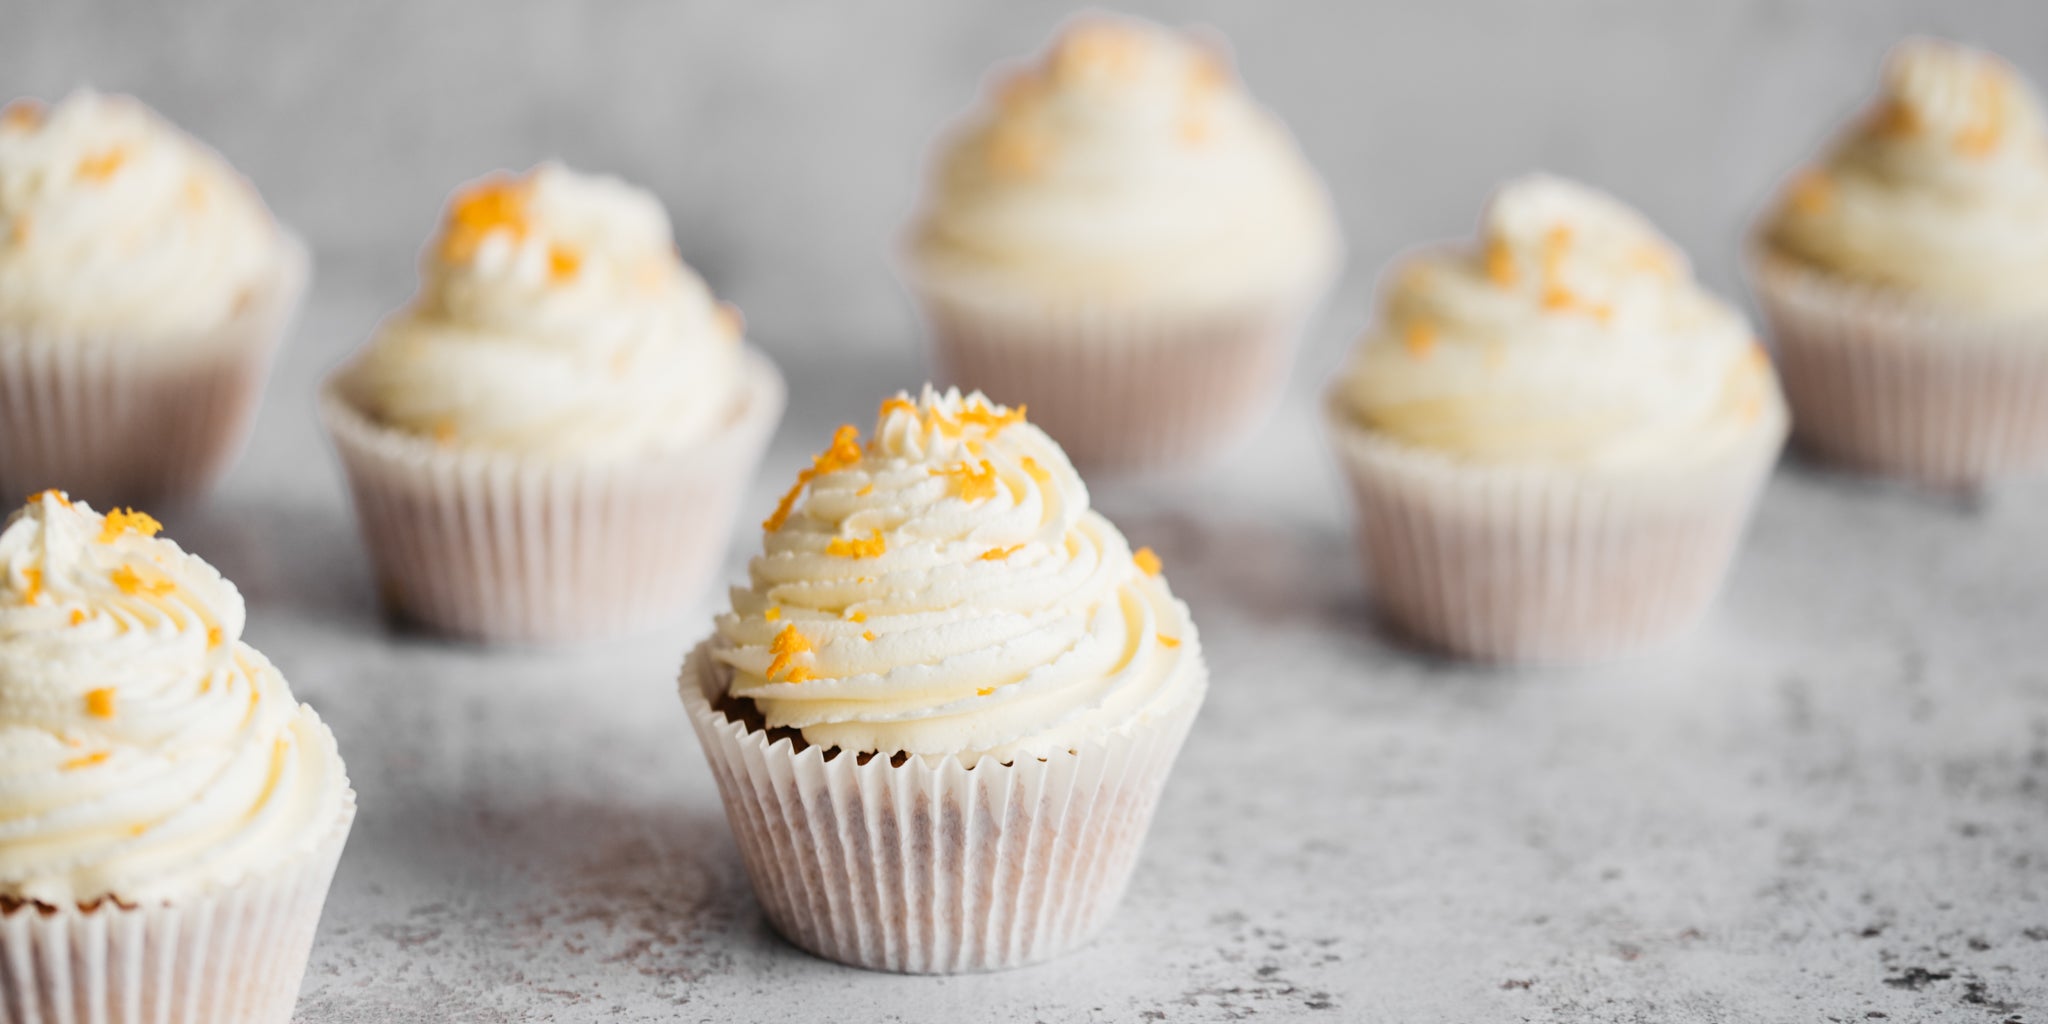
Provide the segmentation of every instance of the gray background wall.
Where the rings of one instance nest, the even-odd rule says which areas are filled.
[[[910,353],[916,325],[886,263],[933,134],[967,105],[991,64],[1036,50],[1071,7],[1067,2],[522,2],[318,3],[200,0],[181,4],[4,0],[0,32],[0,95],[58,95],[80,82],[137,93],[222,150],[258,183],[281,216],[314,239],[325,275],[354,277],[393,306],[409,294],[412,258],[450,187],[481,172],[555,156],[652,185],[669,203],[686,257],[747,311],[757,340],[779,356],[834,350]],[[1777,179],[1868,91],[1883,50],[1904,32],[1931,31],[1999,48],[2032,74],[2048,76],[2048,4],[2015,0],[1735,0],[1689,3],[1661,0],[1220,3],[1138,0],[1125,8],[1172,23],[1210,23],[1234,40],[1242,73],[1258,96],[1289,121],[1335,190],[1352,248],[1343,290],[1315,331],[1301,375],[1320,380],[1365,317],[1372,278],[1390,254],[1413,242],[1466,231],[1494,181],[1536,166],[1587,178],[1642,206],[1692,252],[1714,285],[1736,285],[1734,253],[1744,222]],[[377,311],[364,307],[342,329],[368,331]]]

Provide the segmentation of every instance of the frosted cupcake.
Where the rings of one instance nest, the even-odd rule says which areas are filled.
[[[1902,42],[1888,58],[1878,99],[1811,167],[1796,174],[1757,233],[1751,274],[1776,346],[1799,442],[1808,450],[1849,465],[1940,485],[1971,486],[2048,463],[2048,147],[2039,100],[2017,71],[1993,56],[1932,39]]]
[[[1088,493],[1058,446],[1014,409],[931,391],[884,402],[874,435],[863,445],[854,426],[842,427],[765,522],[765,548],[712,636],[686,662],[681,694],[715,775],[757,892],[774,926],[794,943],[821,956],[862,967],[911,972],[987,971],[1042,960],[1073,948],[1102,928],[1125,888],[1165,778],[1206,691],[1207,675],[1194,626],[1148,550],[1132,551],[1116,528],[1088,507]]]
[[[282,1024],[289,1020],[331,878],[354,817],[354,797],[330,731],[261,654],[240,640],[245,608],[235,588],[208,565],[155,535],[158,525],[146,515],[116,510],[104,517],[48,491],[13,516],[0,534],[0,986],[7,1020]]]
[[[391,610],[430,627],[480,641],[573,642],[625,634],[668,623],[703,592],[721,559],[736,508],[783,407],[783,383],[771,363],[742,343],[742,319],[678,259],[666,213],[654,196],[612,178],[585,176],[550,163],[522,177],[497,176],[472,184],[454,196],[444,229],[424,255],[421,290],[411,306],[388,319],[366,351],[329,380],[321,405],[354,492],[357,515]]]
[[[94,501],[158,502],[188,498],[205,491],[227,469],[247,436],[271,358],[304,286],[309,262],[303,246],[279,228],[252,187],[221,158],[132,99],[78,92],[53,108],[21,99],[0,110],[0,493],[16,495],[57,486]]]
[[[1007,76],[991,98],[941,144],[909,242],[905,272],[925,311],[939,371],[955,382],[1015,399],[1084,467],[1147,469],[1204,456],[1249,432],[1285,382],[1298,329],[1331,278],[1340,251],[1327,192],[1283,126],[1246,95],[1220,53],[1187,37],[1138,20],[1091,15],[1069,24],[1037,65]]]
[[[1787,419],[1771,366],[1738,313],[1696,285],[1682,256],[1638,214],[1605,195],[1558,178],[1530,177],[1504,185],[1485,212],[1476,244],[1424,249],[1387,274],[1380,315],[1329,398],[1329,425],[1356,498],[1361,553],[1379,605],[1396,625],[1431,645],[1474,658],[1515,661],[1591,659],[1636,650],[1678,633],[1710,603],[1786,433]]]

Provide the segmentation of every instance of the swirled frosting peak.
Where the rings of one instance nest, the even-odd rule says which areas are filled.
[[[1091,14],[1068,24],[1036,65],[1012,73],[942,148],[910,254],[917,275],[946,288],[1096,297],[1128,302],[1231,303],[1320,285],[1337,251],[1332,211],[1322,185],[1282,125],[1250,100],[1218,49],[1144,21]]]
[[[1365,335],[1337,396],[1360,424],[1400,441],[1474,461],[1614,465],[1677,457],[1726,443],[1777,402],[1774,378],[1740,315],[1699,287],[1681,254],[1640,215],[1607,195],[1562,179],[1535,175],[1502,186],[1483,216],[1476,244],[1427,249],[1387,275],[1379,322]]]
[[[668,216],[655,196],[613,178],[585,175],[546,163],[525,176],[492,176],[459,190],[449,206],[443,231],[424,253],[421,290],[413,305],[390,319],[346,380],[349,395],[364,412],[389,425],[447,443],[536,455],[626,458],[681,449],[709,433],[730,413],[740,370],[741,321],[735,309],[719,303],[677,253]]]
[[[226,323],[270,273],[280,251],[278,230],[254,189],[218,156],[131,98],[80,91],[51,108],[25,98],[0,109],[0,326],[82,333],[111,332],[146,341],[201,337]]]
[[[752,702],[771,728],[797,728],[809,744],[848,751],[954,756],[970,766],[982,755],[1044,757],[1199,701],[1206,683],[1195,628],[1147,550],[1134,554],[1116,528],[1088,507],[1087,491],[1058,446],[1024,419],[1024,411],[929,388],[915,400],[904,394],[883,403],[875,430],[864,443],[850,425],[816,458],[766,524],[765,552],[750,565],[750,585],[732,591],[732,610],[719,618],[711,653],[730,670],[729,694]]]
[[[1911,38],[1894,48],[1886,64],[1880,91],[1867,114],[1845,131],[1818,163],[1794,176],[1769,227],[1768,238],[1779,250],[1832,272],[1973,311],[1994,314],[2048,314],[2048,182],[2048,140],[2040,100],[2021,74],[1999,57],[1940,40]]]
[[[304,853],[331,835],[352,798],[331,733],[310,709],[296,702],[276,668],[240,640],[245,610],[237,590],[203,562],[155,535],[159,526],[146,515],[117,510],[105,516],[48,491],[12,517],[0,537],[0,897],[60,906],[112,898],[129,904],[169,900],[226,885]]]

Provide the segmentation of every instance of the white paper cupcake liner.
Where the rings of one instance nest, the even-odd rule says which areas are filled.
[[[0,1018],[12,1024],[285,1024],[290,1021],[327,893],[355,813],[351,802],[330,839],[292,863],[214,893],[172,903],[124,907],[106,900],[89,908],[50,909],[26,904],[0,914]]]
[[[2048,318],[2028,323],[1999,323],[1918,307],[1880,289],[1837,280],[1761,250],[1751,253],[1751,277],[1772,337],[1799,445],[1820,457],[1852,467],[1948,487],[1969,487],[2048,465]]]
[[[700,596],[720,567],[738,507],[784,407],[783,377],[762,354],[748,350],[736,405],[724,427],[684,452],[645,459],[601,462],[541,459],[452,447],[374,423],[353,407],[338,384],[347,369],[330,378],[321,395],[322,414],[349,480],[358,522],[389,611],[430,628],[475,641],[522,644],[572,643],[631,635],[671,622]]]
[[[789,941],[819,956],[863,968],[913,973],[952,973],[1006,969],[1047,959],[1080,947],[1106,924],[1126,888],[1167,775],[1197,712],[1199,701],[1120,736],[1052,758],[1005,764],[986,758],[970,769],[951,757],[935,763],[915,757],[893,766],[888,758],[832,757],[731,721],[711,703],[722,688],[704,646],[685,663],[681,695],[721,792],[742,856],[769,921]]]
[[[302,242],[285,234],[272,280],[252,292],[240,312],[227,324],[203,338],[137,339],[115,334],[77,334],[0,328],[0,492],[12,500],[50,487],[107,509],[117,504],[155,506],[193,498],[209,489],[234,462],[247,438],[275,350],[297,308],[309,275],[310,257]]]
[[[1028,406],[1031,420],[1059,442],[1077,466],[1090,471],[1140,471],[1178,467],[1218,455],[1257,428],[1285,386],[1301,326],[1323,290],[1318,287],[1210,313],[1159,313],[1106,305],[1022,305],[974,300],[933,287],[919,288],[938,376],[944,383],[982,391],[1002,404]]]
[[[1377,606],[1395,626],[1428,645],[1462,656],[1487,661],[1534,663],[1586,661],[1639,652],[1684,632],[1713,601],[1787,432],[1786,410],[1774,402],[1741,442],[1713,461],[1681,471],[1662,469],[1629,475],[1603,475],[1546,468],[1472,466],[1359,428],[1334,401],[1325,412],[1354,497],[1359,550]]]

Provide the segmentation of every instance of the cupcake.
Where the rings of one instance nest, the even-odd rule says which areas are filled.
[[[159,525],[147,515],[115,509],[104,517],[52,490],[35,497],[0,531],[0,994],[0,1017],[13,1021],[185,1024],[285,1024],[290,1018],[326,894],[355,812],[354,798],[331,732],[262,654],[241,641],[245,607],[239,592],[208,565],[156,534]]]
[[[1387,275],[1378,323],[1367,332],[1327,404],[1329,426],[1357,503],[1360,549],[1379,606],[1394,624],[1426,643],[1466,657],[1505,661],[1581,660],[1638,650],[1679,632],[1700,615],[1718,588],[1760,489],[1783,444],[1787,418],[1770,363],[1738,312],[1698,287],[1681,255],[1639,215],[1608,196],[1567,181],[1536,175],[1500,188],[1482,219],[1478,243],[1420,250]]]
[[[871,969],[929,973],[993,970],[1041,960],[1075,948],[1102,928],[1124,891],[1166,776],[1206,692],[1207,674],[1194,625],[1146,548],[1133,552],[1117,529],[1089,507],[1087,491],[1059,447],[1015,410],[932,390],[885,401],[868,442],[843,426],[765,521],[765,551],[682,673],[681,695],[718,783],[745,862],[772,925],[792,942],[822,957]]]
[[[422,257],[422,285],[412,305],[386,320],[368,348],[332,377],[322,393],[322,412],[349,479],[361,527],[389,610],[433,629],[480,641],[535,643],[583,641],[634,633],[669,622],[700,596],[721,561],[738,503],[784,406],[783,380],[768,360],[742,343],[742,319],[679,260],[666,212],[652,195],[612,178],[586,176],[549,163],[521,177],[493,176],[460,190],[451,204],[442,233]]]
[[[990,100],[942,143],[908,244],[904,272],[926,315],[938,371],[954,382],[1013,398],[1087,469],[1148,469],[1198,459],[1250,433],[1285,382],[1298,330],[1331,279],[1340,252],[1333,211],[1324,187],[1280,121],[1251,102],[1218,49],[1146,22],[1091,14],[1068,25],[1038,65],[1006,76]]]
[[[79,92],[52,108],[24,99],[0,109],[0,493],[18,495],[53,486],[95,501],[165,502],[191,498],[207,490],[232,462],[248,433],[272,355],[302,292],[309,266],[305,247],[278,226],[253,188],[222,159],[133,99]]]
[[[2048,146],[2039,99],[2016,71],[1993,56],[1929,38],[1899,44],[1887,61],[1878,99],[1811,167],[1794,175],[1754,237],[1750,273],[1776,348],[1799,444],[1814,454],[1843,464],[1941,486],[1971,487],[2048,463]]]

